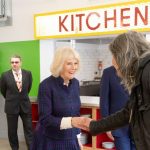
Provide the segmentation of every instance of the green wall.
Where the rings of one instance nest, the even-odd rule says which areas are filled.
[[[10,70],[10,57],[15,54],[20,55],[22,58],[22,68],[25,69],[29,70],[32,72],[33,80],[32,88],[30,94],[30,96],[37,96],[39,81],[40,83],[40,59],[39,52],[40,54],[39,46],[39,42],[38,40],[34,40],[32,41],[10,42],[0,43],[0,74],[3,72],[8,70],[9,68]]]

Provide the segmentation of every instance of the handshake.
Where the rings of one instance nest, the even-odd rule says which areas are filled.
[[[93,119],[85,117],[72,117],[71,122],[73,127],[79,128],[84,130],[89,131],[89,129],[90,123]]]

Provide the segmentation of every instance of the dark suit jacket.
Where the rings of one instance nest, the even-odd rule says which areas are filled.
[[[23,91],[19,92],[13,75],[12,70],[5,72],[1,75],[0,82],[0,90],[5,99],[5,112],[8,114],[16,114],[20,112],[20,108],[24,113],[31,113],[31,106],[30,101],[28,95],[29,92],[31,88],[32,82],[32,75],[30,71],[25,71],[27,70],[22,69],[22,90]]]
[[[102,116],[102,117],[106,117],[114,113],[124,107],[127,102],[129,98],[128,92],[124,89],[123,85],[121,85],[121,81],[116,72],[115,68],[112,65],[111,67],[104,69],[100,85],[100,108]],[[121,137],[129,134],[129,131],[127,126],[122,128],[121,128],[114,131],[111,133],[115,136]]]

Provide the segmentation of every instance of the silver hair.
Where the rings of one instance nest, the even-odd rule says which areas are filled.
[[[126,88],[130,91],[131,89],[135,84],[136,80],[136,76],[138,69],[139,65],[139,61],[143,58],[148,55],[150,55],[150,44],[146,39],[143,34],[140,33],[135,31],[129,31],[126,33],[124,33],[117,36],[109,46],[111,52],[114,57],[119,68],[118,69],[121,75],[122,79],[123,82]]]
[[[72,58],[73,58],[77,59],[78,63],[78,67],[77,71],[79,69],[80,63],[80,57],[77,51],[70,47],[61,47],[57,49],[54,56],[53,61],[51,65],[51,66],[50,70],[53,76],[57,77],[59,76],[61,71],[62,71],[64,63],[64,61],[71,57]]]

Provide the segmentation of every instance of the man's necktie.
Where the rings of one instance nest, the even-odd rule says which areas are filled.
[[[22,88],[22,81],[21,81],[19,73],[16,73],[17,81],[16,82],[19,92],[21,92]]]

